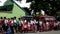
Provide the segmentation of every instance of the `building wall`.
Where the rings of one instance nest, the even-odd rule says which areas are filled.
[[[12,0],[0,0],[0,6],[10,5],[14,3],[10,1]]]
[[[13,2],[10,0],[0,0],[0,10],[7,10],[5,11],[9,10],[12,10],[13,6]]]
[[[25,16],[25,12],[21,9],[15,4],[14,5],[12,11],[0,11],[0,17],[5,17],[10,18],[16,16],[18,18],[24,16]]]

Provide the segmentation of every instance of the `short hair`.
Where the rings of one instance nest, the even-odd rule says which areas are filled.
[[[18,19],[20,19],[19,17]]]
[[[6,19],[6,17],[3,18]]]
[[[11,19],[13,19],[12,17]]]
[[[3,19],[3,17],[0,17],[0,19]]]
[[[15,17],[14,17],[15,19],[17,18]]]
[[[8,19],[10,19],[9,17]]]

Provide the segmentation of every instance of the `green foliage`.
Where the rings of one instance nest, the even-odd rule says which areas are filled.
[[[41,9],[44,10],[47,15],[57,15],[57,11],[59,10],[60,10],[60,0],[27,0],[27,2],[31,2],[31,4],[30,8],[36,12],[40,12]],[[34,2],[33,3],[33,1],[34,1]],[[60,12],[60,11],[59,11],[59,12]]]

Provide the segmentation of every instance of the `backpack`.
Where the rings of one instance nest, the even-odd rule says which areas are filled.
[[[15,20],[15,26],[19,24],[18,20]]]
[[[11,34],[11,30],[9,28],[6,32],[6,34]]]
[[[16,22],[17,26],[19,23],[19,21],[17,19]]]

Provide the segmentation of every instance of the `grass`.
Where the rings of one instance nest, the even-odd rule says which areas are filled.
[[[21,9],[15,3],[12,11],[11,11],[12,13],[9,13],[5,11],[5,12],[2,11],[2,12],[0,12],[0,17],[7,17],[7,18],[10,18],[16,16],[18,18],[22,16],[25,16],[25,12]],[[6,12],[6,13],[5,12]]]

